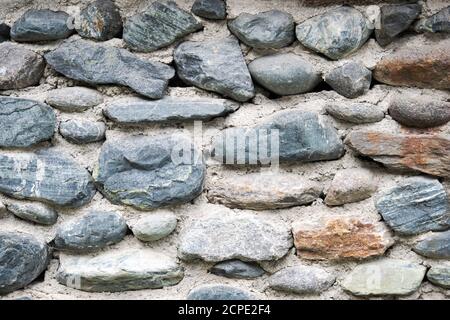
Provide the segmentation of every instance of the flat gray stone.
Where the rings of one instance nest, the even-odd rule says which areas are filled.
[[[435,14],[428,18],[420,20],[415,29],[419,32],[445,33],[450,33],[450,6],[447,6]]]
[[[450,266],[446,265],[437,265],[439,266],[434,266],[428,271],[427,275],[427,279],[432,283],[438,286],[442,287],[446,289],[450,289]]]
[[[0,23],[0,43],[11,40],[10,39],[10,28],[7,24],[3,23]]]
[[[326,83],[327,83],[337,92],[341,95],[347,98],[355,98],[365,94],[369,91],[370,86],[372,78],[372,72],[359,63],[353,62],[349,62],[330,71],[324,78]]]
[[[64,112],[81,112],[100,104],[104,101],[102,94],[97,91],[93,89],[82,87],[67,87],[49,91],[47,94],[46,102],[53,107]]]
[[[450,239],[450,231],[444,231],[446,232],[433,233],[427,236],[416,244],[413,249],[417,253],[426,257],[440,259],[450,259],[450,245],[449,247]]]
[[[223,39],[206,41],[202,42],[194,42],[188,41],[181,44],[175,49],[174,58],[178,75],[184,82],[206,90],[216,92],[232,99],[243,102],[249,100],[255,95],[253,83],[238,42],[234,37],[230,37]]]
[[[190,291],[187,297],[187,300],[254,300],[255,298],[251,293],[245,290],[235,287],[227,285],[214,284],[210,285],[203,285],[195,288]]]
[[[156,241],[164,238],[171,234],[176,228],[177,224],[177,219],[175,215],[171,212],[161,212],[159,213],[154,213],[146,215],[141,218],[131,222],[129,225],[135,237],[142,241],[147,242]]]
[[[14,203],[7,206],[8,211],[12,213],[19,218],[39,224],[46,225],[52,225],[56,223],[58,216],[57,212],[52,208],[44,204],[39,203],[25,204]]]
[[[200,17],[208,19],[216,20],[220,20],[225,19],[227,14],[226,11],[226,4],[224,0],[195,0],[195,1],[191,9],[192,13]]]
[[[141,59],[137,56],[125,50],[98,44],[82,39],[72,41],[68,41],[64,43],[56,49],[50,52],[45,55],[46,60],[49,65],[58,72],[69,78],[87,83],[92,85],[101,84],[112,84],[121,85],[129,87],[140,94],[153,99],[159,99],[163,96],[168,84],[168,80],[174,76],[174,71],[171,67],[161,63]],[[85,63],[88,59],[91,63]],[[97,57],[93,61],[92,57]]]
[[[312,64],[297,55],[289,53],[279,54],[266,56],[253,60],[248,66],[252,78],[259,84],[268,90],[279,95],[289,95],[305,93],[313,89],[322,81],[320,73],[316,71]]]
[[[59,130],[61,134],[64,138],[70,142],[77,144],[84,144],[101,141],[105,138],[106,127],[105,123],[101,122],[95,122],[87,120],[80,120],[72,119],[70,120],[62,121],[60,124]]]
[[[375,105],[368,103],[335,102],[337,103],[330,103],[325,106],[326,112],[333,117],[342,121],[357,124],[362,124],[378,122],[384,119],[385,115],[381,108]]]
[[[265,274],[265,271],[255,263],[248,262],[244,262],[239,260],[231,260],[227,261],[216,263],[211,269],[210,267],[209,272],[218,276],[222,276],[227,278],[240,279],[252,279],[257,278]]]

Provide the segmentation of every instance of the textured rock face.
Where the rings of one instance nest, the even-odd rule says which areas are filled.
[[[244,102],[250,99],[255,95],[253,83],[238,42],[235,38],[230,38],[200,42],[185,42],[178,46],[174,53],[174,60],[177,68],[178,76],[185,82],[206,90],[216,92],[235,100]]]
[[[387,228],[381,223],[367,223],[355,218],[349,218],[331,217],[320,221],[310,223],[301,221],[294,223],[293,227],[294,243],[297,250],[297,255],[303,259],[320,260],[363,259],[383,255],[386,250],[394,243]]]
[[[61,122],[59,129],[62,136],[67,140],[73,143],[79,144],[83,144],[101,141],[105,138],[106,127],[105,123],[101,122],[95,122],[84,120],[77,120],[73,119]]]
[[[301,44],[312,50],[320,53],[334,60],[342,58],[359,49],[368,39],[372,31],[368,21],[360,11],[350,7],[345,6],[331,10],[321,15],[309,19],[296,26],[296,35]]]
[[[253,79],[259,84],[270,91],[279,95],[290,95],[303,93],[313,90],[321,80],[321,75],[314,69],[313,65],[299,56],[291,53],[281,54],[266,56],[256,59],[249,64],[248,68]]]
[[[358,63],[354,62],[350,62],[334,69],[329,73],[325,76],[325,80],[335,91],[344,96],[348,98],[355,98],[363,95],[368,92],[370,87],[372,76],[371,71],[366,68],[362,65]]]
[[[209,19],[217,20],[226,19],[226,4],[224,0],[196,0],[192,6],[191,11],[197,16]]]
[[[450,141],[446,136],[436,135],[395,134],[372,131],[354,131],[347,136],[346,141],[350,148],[363,155],[370,157],[376,161],[380,162],[393,169],[418,171],[432,175],[444,177],[450,177]]]
[[[146,242],[156,241],[164,238],[170,234],[176,229],[177,223],[177,218],[173,213],[169,212],[165,212],[161,213],[158,213],[145,216],[131,223],[130,227],[134,235],[140,240]]]
[[[278,10],[273,10],[260,13],[254,15],[246,13],[242,13],[235,19],[229,22],[228,26],[231,32],[244,43],[251,47],[258,48],[281,48],[290,45],[295,39],[295,25],[293,17],[289,14]]]
[[[68,87],[66,88],[62,88],[49,91],[47,95],[46,102],[53,107],[62,111],[67,112],[81,112],[93,107],[97,106],[103,102],[103,97],[100,93],[95,90],[89,88],[81,87]]]
[[[309,204],[319,198],[322,192],[323,188],[319,183],[305,180],[296,175],[274,175],[252,174],[247,174],[242,176],[230,178],[223,178],[209,186],[207,197],[210,202],[223,204],[231,208],[236,208],[256,210],[262,210],[293,207],[294,206]]]
[[[48,263],[49,253],[46,243],[40,241],[33,236],[25,233],[0,231],[0,236],[0,266],[0,294],[8,293],[17,290],[26,286],[39,276],[45,269]]]
[[[19,218],[39,224],[46,225],[52,225],[56,223],[58,216],[57,212],[52,208],[40,203],[24,204],[15,203],[8,205],[8,211],[12,213]]]
[[[426,19],[420,21],[416,27],[416,30],[420,32],[446,33],[450,33],[450,5],[449,7],[444,8],[437,13]]]
[[[49,140],[54,134],[56,122],[56,117],[53,109],[46,105],[36,101],[18,98],[0,97],[0,147],[28,147],[45,140]]]
[[[143,52],[150,52],[167,46],[187,35],[202,28],[202,24],[191,14],[183,10],[173,1],[156,1],[149,6],[145,11],[141,13],[128,18],[124,26],[123,38],[126,44],[133,50]]]
[[[75,256],[61,255],[60,260],[60,264],[57,275],[58,282],[69,287],[84,291],[93,292],[115,292],[131,290],[150,289],[155,289],[175,285],[183,279],[184,275],[183,270],[174,259],[151,249],[144,248],[140,250],[132,249],[120,251],[112,251],[100,254],[94,257],[84,256]]]
[[[11,38],[18,42],[28,42],[49,41],[68,38],[73,33],[73,29],[69,28],[69,27],[73,20],[67,13],[60,11],[54,11],[46,9],[42,10],[37,10],[31,9],[24,13],[21,18],[12,25],[11,32]]]
[[[347,122],[357,124],[361,124],[378,122],[382,120],[385,116],[383,111],[377,106],[369,103],[356,103],[341,102],[337,103],[330,103],[325,106],[325,110],[328,114],[337,119]]]
[[[153,137],[132,137],[122,140],[107,141],[102,148],[97,169],[94,175],[96,182],[103,193],[111,202],[118,204],[129,205],[142,210],[152,209],[164,206],[186,203],[197,197],[202,191],[204,178],[206,170],[201,154],[186,137],[178,135],[162,135]],[[179,151],[183,151],[183,157],[179,156]]]
[[[231,212],[229,213],[218,213],[210,215],[194,221],[184,229],[180,239],[179,250],[179,256],[184,260],[189,260],[200,259],[211,262],[215,262],[233,259],[237,259],[245,261],[253,261],[276,260],[282,258],[292,246],[292,239],[289,230],[284,226],[266,221],[254,215],[240,213],[239,216]]]
[[[450,216],[447,214],[450,208],[446,192],[438,180],[421,177],[414,177],[407,179],[402,183],[393,188],[388,190],[381,194],[376,202],[376,207],[378,211],[383,217],[387,224],[396,232],[403,235],[413,235],[429,231],[434,231],[443,230],[450,227]]]
[[[53,150],[43,150],[36,153],[16,153],[18,154],[4,153],[0,154],[0,192],[12,197],[20,199],[27,199],[48,202],[57,206],[77,207],[81,206],[89,202],[95,194],[95,190],[92,178],[86,170],[77,164],[71,159]]]
[[[43,74],[45,66],[44,60],[40,55],[22,47],[20,45],[8,42],[0,43],[0,56],[2,56],[0,63],[0,90],[20,89],[35,85],[39,83],[39,81]]]
[[[446,232],[434,233],[429,235],[415,245],[413,249],[415,252],[426,257],[440,259],[450,259],[450,249],[449,245],[450,237],[450,231],[444,231]]]
[[[230,260],[228,261],[220,262],[213,266],[209,271],[210,273],[228,278],[241,279],[253,279],[261,276],[266,272],[255,263],[244,262],[239,260]]]
[[[434,266],[428,271],[427,275],[427,279],[434,284],[441,287],[448,289],[450,289],[450,266],[446,265],[440,265],[438,266]]]
[[[50,52],[45,55],[48,64],[58,72],[69,78],[91,84],[114,84],[127,86],[138,93],[153,99],[157,99],[162,98],[168,84],[168,80],[174,76],[174,70],[170,67],[164,64],[141,59],[135,55],[125,50],[93,43],[85,40],[76,40],[63,44],[55,50]],[[97,57],[93,61],[91,57]],[[85,63],[88,59],[91,63]]]
[[[424,277],[427,268],[421,265],[406,261],[394,259],[385,259],[376,261],[357,266],[344,280],[341,285],[345,290],[355,295],[360,296],[398,295],[408,295],[416,291],[419,287]]]
[[[7,41],[10,39],[10,27],[6,24],[4,23],[0,23],[0,43]]]
[[[227,285],[205,285],[194,288],[187,296],[187,300],[254,300],[255,298],[251,293],[239,288],[234,287]]]

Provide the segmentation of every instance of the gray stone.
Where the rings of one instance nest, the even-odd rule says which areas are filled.
[[[7,213],[7,209],[5,205],[0,201],[0,218],[3,218],[4,214]]]
[[[97,91],[93,89],[82,87],[67,87],[49,91],[47,95],[46,102],[53,107],[62,111],[67,112],[81,112],[93,107],[97,106],[103,102],[103,96]]]
[[[0,55],[2,58],[0,61],[0,90],[20,89],[39,84],[39,82],[44,72],[45,66],[44,60],[40,55],[17,44],[9,42],[0,43]]]
[[[130,227],[134,235],[140,240],[146,242],[156,241],[166,237],[170,234],[176,229],[177,223],[177,219],[175,215],[171,212],[162,212],[160,213],[150,214],[130,223]]]
[[[161,63],[141,59],[137,56],[125,50],[93,43],[85,40],[80,39],[64,43],[55,50],[50,52],[45,55],[48,64],[58,72],[69,78],[87,83],[92,85],[99,84],[115,84],[129,87],[138,93],[153,99],[159,99],[163,96],[168,84],[168,80],[174,76],[174,71],[171,67]],[[85,62],[90,60],[90,64]]]
[[[243,42],[249,46],[256,48],[281,48],[289,45],[295,41],[295,23],[291,14],[277,10],[268,11],[256,14],[241,13],[237,18],[228,22],[228,27],[233,34]]]
[[[60,152],[51,149],[49,150],[41,150],[35,153],[0,153],[0,193],[3,193],[14,198],[35,200],[47,202],[54,205],[72,207],[79,207],[87,203],[91,200],[95,193],[94,183],[88,171]]]
[[[438,180],[424,177],[411,177],[394,187],[380,194],[376,202],[376,207],[378,211],[383,217],[386,223],[396,232],[402,235],[414,235],[429,231],[435,231],[444,230],[450,227],[449,204],[449,200],[445,190]]]
[[[23,14],[12,26],[11,31],[11,37],[14,41],[21,42],[29,42],[50,41],[67,38],[75,31],[69,27],[73,20],[68,14],[62,11],[53,11],[48,9],[40,10],[30,9]]]
[[[95,171],[94,176],[98,186],[102,192],[112,203],[128,205],[144,210],[152,209],[164,206],[182,204],[192,200],[201,194],[206,170],[202,155],[186,137],[178,135],[161,135],[153,137],[133,137],[121,140],[108,141],[103,145],[100,155],[98,167]],[[179,155],[182,149],[183,155]]]
[[[449,247],[450,239],[450,231],[444,231],[446,232],[433,233],[427,236],[416,244],[413,249],[415,252],[426,257],[440,259],[450,259],[450,245]]]
[[[227,278],[240,279],[252,279],[257,278],[263,275],[265,271],[255,263],[245,262],[238,260],[230,260],[228,261],[220,262],[215,265],[211,268],[210,268],[209,272],[218,276],[222,276]]]
[[[53,240],[55,248],[59,250],[78,252],[84,252],[104,248],[112,244],[118,243],[125,237],[127,230],[127,225],[124,218],[121,215],[114,212],[99,212],[95,211],[84,215],[79,218],[75,218],[60,225]]]
[[[77,120],[74,119],[61,122],[59,129],[62,136],[67,140],[73,143],[78,144],[83,144],[101,141],[105,138],[106,126],[103,122],[96,122],[85,120]]]
[[[355,98],[365,94],[369,91],[370,86],[372,78],[372,72],[366,68],[362,65],[358,63],[354,62],[349,62],[345,64],[332,70],[327,74],[325,76],[325,82],[329,84],[333,89],[341,95],[348,98]]]
[[[187,300],[254,300],[255,298],[251,293],[245,290],[235,287],[227,285],[213,284],[211,285],[203,285],[195,288],[190,291],[187,297]]]
[[[256,59],[249,64],[248,68],[253,79],[259,84],[270,91],[279,95],[289,95],[305,93],[315,88],[322,80],[320,74],[315,69],[312,64],[297,55],[290,53],[266,56]]]
[[[202,29],[202,24],[190,13],[182,9],[173,1],[156,1],[149,6],[144,12],[133,16],[127,19],[124,26],[123,38],[128,47],[135,51],[146,52],[151,52],[167,46],[191,33]]]
[[[7,24],[3,23],[0,23],[0,43],[11,40],[10,39],[10,28]]]
[[[167,97],[162,98],[164,99],[153,101],[137,98],[125,98],[116,100],[107,106],[104,110],[105,116],[111,120],[123,124],[138,124],[159,123],[180,121],[199,120],[207,121],[217,117],[223,117],[236,110],[238,105],[223,99],[197,98],[191,99],[187,98]]]
[[[46,205],[40,203],[24,204],[13,203],[13,204],[8,205],[8,211],[12,213],[16,216],[22,219],[37,223],[37,224],[48,225],[52,225],[56,223],[58,216],[57,212],[52,208]]]
[[[40,142],[50,139],[54,134],[56,123],[56,116],[52,108],[42,103],[35,101],[26,99],[5,97],[0,97],[0,147],[28,147]]]
[[[439,266],[434,266],[428,271],[427,275],[427,279],[432,283],[438,286],[442,287],[446,289],[450,289],[450,266],[446,265],[437,265]]]
[[[438,12],[427,19],[423,19],[417,24],[416,29],[419,32],[447,33],[450,33],[450,6],[444,8]]]
[[[70,256],[63,254],[60,257],[60,263],[56,278],[62,284],[79,290],[91,292],[115,292],[146,289],[156,289],[178,284],[183,279],[184,275],[183,269],[177,264],[176,260],[163,254],[147,248],[141,249],[129,249],[118,251],[111,251],[100,254],[94,257],[86,256]]]
[[[292,267],[288,267],[281,270],[272,275],[269,279],[269,285],[272,289],[300,294],[319,294],[333,285],[335,281],[335,276],[322,268],[310,266],[296,266]]]
[[[412,262],[394,259],[384,259],[359,265],[354,268],[341,283],[341,286],[347,291],[357,296],[372,296],[389,295],[400,296],[412,294],[419,288],[426,273],[426,267]]]
[[[275,224],[269,220],[265,220],[255,215],[241,213],[237,214],[228,209],[227,211],[219,212],[215,212],[204,217],[198,218],[185,227],[180,238],[179,255],[183,260],[189,260],[200,259],[211,262],[216,262],[233,259],[237,259],[245,261],[254,261],[277,260],[285,256],[292,246],[292,237],[288,228],[282,224]]]
[[[77,19],[76,24],[76,30],[81,37],[104,41],[111,39],[120,34],[122,30],[122,19],[118,7],[110,0],[97,0],[84,8]]]
[[[216,92],[239,101],[246,101],[250,99],[255,95],[253,83],[238,42],[235,38],[230,38],[200,42],[185,42],[178,46],[174,53],[174,60],[177,68],[178,76],[185,82],[206,90]]]
[[[326,112],[333,117],[342,121],[357,124],[361,124],[378,122],[384,119],[385,115],[383,111],[378,106],[368,103],[335,102],[337,103],[330,103],[325,106]]]
[[[45,242],[42,242],[31,235],[24,233],[0,231],[0,294],[5,294],[25,287],[38,277],[46,268],[49,260],[49,250]]]
[[[195,0],[191,10],[194,14],[200,17],[210,19],[217,20],[221,20],[226,18],[226,4],[224,0]]]

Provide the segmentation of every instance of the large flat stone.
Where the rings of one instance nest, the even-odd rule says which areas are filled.
[[[428,235],[417,243],[414,247],[413,250],[417,253],[423,256],[431,258],[440,259],[450,259],[450,245],[449,247],[450,239],[450,231],[446,231],[444,232],[439,232]]]

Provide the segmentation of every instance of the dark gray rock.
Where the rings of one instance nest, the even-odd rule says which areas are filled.
[[[10,39],[10,28],[7,24],[3,23],[0,23],[0,43],[11,40]]]
[[[78,144],[84,144],[101,141],[105,138],[106,127],[105,123],[101,122],[96,122],[85,120],[78,120],[72,119],[61,122],[59,129],[61,135],[67,140],[73,143]]]
[[[73,20],[67,13],[60,11],[53,11],[48,9],[40,10],[30,9],[23,14],[12,26],[11,31],[11,38],[18,42],[29,42],[50,41],[67,38],[74,32],[73,28],[68,27],[73,24]]]
[[[255,95],[253,83],[238,42],[235,38],[230,38],[201,42],[185,42],[178,46],[174,53],[174,59],[177,69],[179,77],[185,82],[206,90],[216,92],[236,100],[244,102],[250,99]]]
[[[0,97],[0,147],[28,147],[40,142],[50,139],[54,134],[56,123],[56,116],[52,108],[42,103],[35,101],[26,99],[5,97]]]
[[[450,259],[450,245],[449,247],[450,239],[450,230],[445,232],[433,233],[425,237],[424,239],[420,241],[414,246],[413,250],[417,253],[426,257],[438,259]]]
[[[107,141],[102,148],[97,169],[94,175],[97,183],[102,192],[112,203],[128,205],[144,210],[189,202],[198,196],[202,191],[206,170],[202,155],[186,137],[178,135],[161,135],[154,137],[133,137],[118,141]]]
[[[421,20],[416,26],[416,30],[419,32],[447,33],[450,33],[450,6],[444,8],[437,13],[426,19]]]
[[[228,278],[243,279],[253,279],[261,276],[266,272],[260,267],[255,263],[245,262],[238,260],[230,260],[228,261],[220,262],[213,266],[209,271],[210,273]]]
[[[45,66],[44,60],[40,55],[17,44],[9,42],[0,43],[0,55],[2,58],[0,61],[0,90],[21,89],[38,84],[44,72]]]
[[[251,293],[239,288],[234,287],[227,285],[202,285],[191,290],[187,296],[187,300],[254,300],[255,298]]]
[[[22,204],[15,203],[8,205],[8,211],[12,213],[19,218],[33,222],[44,225],[52,225],[56,223],[58,216],[57,212],[52,208],[46,205],[40,203]]]
[[[228,22],[228,27],[233,34],[243,42],[249,46],[256,48],[281,48],[289,45],[295,41],[295,24],[292,15],[278,10],[272,10],[266,12],[255,14],[242,13],[235,19]]]
[[[112,212],[92,212],[85,215],[80,218],[76,218],[62,224],[57,231],[54,240],[54,246],[59,250],[64,250],[76,252],[82,252],[100,249],[112,244],[118,243],[125,237],[127,230],[127,225],[125,219],[119,214]]]
[[[336,9],[333,9],[323,14],[311,18],[299,24],[296,28],[296,35],[301,44],[312,50],[320,53],[334,60],[340,59],[358,50],[368,39],[372,31],[370,23],[361,12],[351,7],[343,6]]]
[[[35,200],[47,202],[55,205],[71,207],[79,207],[89,202],[95,194],[95,190],[93,181],[87,170],[80,166],[71,159],[51,149],[49,150],[42,150],[35,153],[4,153],[0,154],[0,192],[10,196],[14,198]]]
[[[359,103],[339,102],[328,104],[325,107],[326,112],[333,117],[340,120],[356,124],[361,124],[378,122],[382,120],[385,115],[383,111],[378,106],[368,103]]]
[[[432,283],[438,286],[448,289],[450,289],[450,266],[448,265],[437,265],[439,266],[434,266],[428,271],[427,276],[428,280]]]
[[[325,82],[329,84],[333,89],[341,95],[348,98],[355,98],[360,96],[368,92],[372,79],[372,75],[371,71],[360,64],[355,62],[349,62],[334,69],[324,76]]]
[[[202,24],[190,13],[178,7],[176,3],[172,1],[156,1],[149,6],[144,12],[133,16],[127,19],[124,26],[123,38],[128,47],[135,51],[144,52],[151,52],[169,45],[191,33],[202,29]]]
[[[435,231],[444,230],[450,227],[449,202],[446,192],[441,184],[438,180],[424,177],[413,177],[407,179],[398,185],[382,193],[378,198],[376,202],[376,208],[388,225],[396,232],[402,235],[413,235],[429,231]]]
[[[63,44],[58,48],[45,55],[48,64],[58,72],[69,78],[91,84],[114,84],[127,86],[138,93],[153,99],[159,99],[163,96],[168,84],[168,80],[174,76],[174,72],[173,68],[161,63],[141,59],[127,50],[110,47],[97,44],[84,40],[75,40]],[[90,64],[85,62],[90,60]]]
[[[270,91],[279,95],[290,95],[304,93],[312,90],[316,85],[322,81],[320,73],[316,71],[312,64],[297,55],[290,53],[281,54],[266,56],[256,59],[249,64],[248,68],[253,79],[259,84]]]
[[[221,20],[226,18],[226,4],[224,0],[196,0],[192,6],[191,11],[196,15],[203,18],[215,20]]]
[[[81,112],[93,107],[97,106],[103,102],[103,96],[97,91],[93,89],[82,87],[67,87],[49,91],[47,95],[46,102],[53,107],[62,111],[67,112]]]
[[[81,37],[97,40],[104,41],[111,39],[120,34],[122,30],[122,19],[118,7],[110,0],[97,0],[84,8],[81,12],[79,17],[76,22],[76,30]]]
[[[25,233],[1,231],[0,236],[0,294],[5,294],[22,288],[28,285],[42,273],[46,269],[49,258],[49,251],[45,242],[41,242],[33,236]]]

